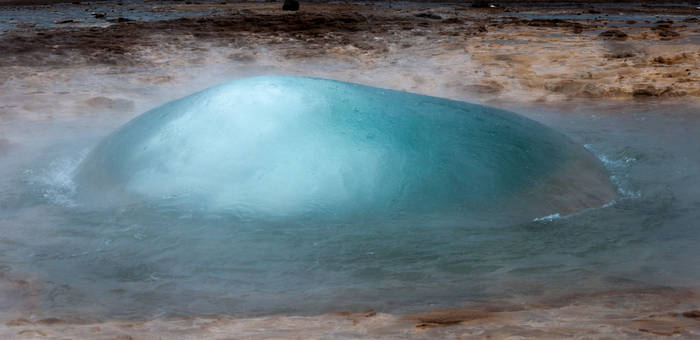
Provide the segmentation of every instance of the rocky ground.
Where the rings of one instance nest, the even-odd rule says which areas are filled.
[[[633,99],[638,98],[688,98],[695,101],[700,95],[700,23],[697,18],[700,10],[692,6],[638,7],[506,7],[475,9],[465,5],[443,6],[417,4],[413,6],[304,4],[300,12],[282,12],[278,3],[239,4],[235,3],[198,4],[171,3],[159,5],[143,5],[156,16],[160,13],[216,13],[211,15],[156,21],[139,21],[107,15],[101,23],[87,23],[77,19],[66,19],[48,27],[22,22],[22,18],[13,18],[15,26],[0,35],[0,88],[17,88],[44,76],[48,80],[91,69],[115,73],[139,73],[147,84],[173,82],[180,68],[212,66],[319,76],[447,97],[485,101],[558,101],[593,98]],[[74,5],[90,13],[90,5]]]

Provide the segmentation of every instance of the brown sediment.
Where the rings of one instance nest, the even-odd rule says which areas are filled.
[[[695,328],[698,326],[696,322],[685,320],[679,317],[677,313],[667,313],[664,315],[651,315],[647,317],[641,317],[630,322],[627,327],[637,327],[639,332],[662,336],[668,336],[688,334],[688,328]]]
[[[484,311],[464,310],[437,310],[433,312],[409,316],[407,319],[417,321],[416,328],[425,328],[446,326],[464,323],[469,321],[480,320],[489,318],[493,318],[499,315],[498,313]]]
[[[51,317],[49,318],[41,319],[37,321],[36,320],[36,324],[49,325],[55,325],[59,324],[66,323],[66,321],[53,317]]]
[[[36,336],[45,337],[48,335],[47,334],[39,330],[22,330],[18,332],[17,335],[24,336],[29,336],[33,337]]]
[[[684,330],[683,328],[679,327],[673,327],[669,329],[668,327],[661,326],[661,328],[660,329],[658,325],[654,325],[657,327],[655,328],[639,328],[639,332],[644,332],[656,335],[669,336],[671,336],[677,334],[681,334]]]
[[[687,311],[682,313],[683,316],[688,318],[692,318],[700,321],[700,310],[694,310],[690,311]]]
[[[666,287],[636,289],[620,289],[588,294],[574,295],[525,304],[493,301],[489,303],[473,304],[462,309],[439,310],[417,314],[401,315],[378,313],[372,310],[364,312],[342,312],[311,316],[271,316],[252,318],[225,316],[211,318],[196,317],[131,321],[68,322],[54,318],[32,321],[26,318],[18,318],[7,321],[0,328],[0,338],[21,338],[43,337],[52,338],[129,339],[173,338],[184,339],[228,339],[315,338],[428,339],[449,337],[471,339],[516,337],[526,339],[594,338],[641,339],[669,336],[681,339],[692,339],[700,335],[700,326],[696,318],[700,313],[693,309],[680,313],[681,308],[700,305],[696,289],[677,289]]]

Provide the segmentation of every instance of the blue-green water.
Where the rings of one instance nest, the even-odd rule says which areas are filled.
[[[403,312],[465,305],[480,301],[531,301],[539,298],[651,285],[692,286],[700,279],[698,255],[700,200],[699,121],[692,106],[630,106],[606,109],[605,115],[589,108],[566,111],[523,110],[526,114],[560,131],[567,137],[534,122],[487,108],[420,96],[431,107],[452,107],[450,123],[435,128],[430,121],[441,111],[426,112],[411,95],[332,82],[370,96],[402,98],[388,106],[388,111],[406,106],[426,115],[406,122],[431,132],[422,138],[473,138],[468,129],[461,136],[458,122],[471,121],[461,115],[497,119],[527,127],[496,139],[509,143],[538,130],[532,141],[555,141],[552,152],[569,156],[540,164],[540,154],[531,159],[543,167],[510,183],[520,187],[512,192],[480,188],[472,193],[491,195],[488,204],[455,204],[471,192],[459,186],[447,191],[432,182],[415,196],[400,196],[399,203],[380,210],[371,208],[384,198],[345,196],[316,204],[318,215],[305,204],[288,206],[285,214],[277,215],[255,208],[242,212],[224,204],[210,204],[201,192],[194,201],[172,200],[170,194],[153,196],[148,193],[173,188],[146,181],[148,190],[122,190],[115,197],[114,185],[126,188],[138,172],[118,169],[104,190],[82,192],[82,183],[92,183],[90,162],[113,151],[108,145],[131,128],[118,132],[94,149],[115,126],[89,131],[97,123],[89,118],[35,123],[5,120],[1,128],[9,137],[0,150],[3,161],[0,200],[0,272],[3,278],[26,277],[40,280],[39,303],[31,308],[36,315],[119,318],[220,314],[255,315],[280,313],[311,314],[329,311],[375,309],[388,312]],[[565,181],[577,182],[591,173],[605,175],[617,192],[615,200],[562,217],[535,215],[537,208],[551,215],[546,197],[577,197]],[[390,160],[422,161],[460,143],[441,143],[416,146],[417,154],[391,152]],[[363,145],[354,152],[376,155],[368,145],[405,149],[404,141],[389,138],[379,129],[374,133],[376,144]],[[462,165],[452,159],[435,168],[430,165],[416,166],[422,171],[441,173]],[[402,180],[423,182],[417,171],[397,172],[392,162],[386,166]],[[601,173],[597,162],[569,163],[566,158],[588,157],[588,148],[607,168]],[[311,202],[319,197],[289,190],[275,177],[276,188]],[[204,192],[229,192],[220,175],[212,173],[205,179],[219,182],[222,188],[208,188]],[[530,178],[551,178],[550,191],[537,190]],[[152,164],[126,160],[118,166],[150,169]],[[148,136],[158,136],[169,123],[145,129]],[[324,164],[324,158],[302,157],[302,165]],[[333,171],[356,163],[351,152],[347,164],[338,159]],[[232,138],[210,127],[209,136],[218,140]],[[515,172],[508,164],[491,161],[488,166]],[[382,174],[379,184],[392,188],[391,176]],[[304,138],[319,138],[312,129],[300,129]],[[289,150],[310,151],[286,139]],[[125,149],[136,148],[138,139],[128,138]],[[304,172],[291,172],[289,181],[309,175]],[[272,202],[263,200],[257,203],[279,206],[278,196]],[[285,151],[272,159],[289,160]],[[172,159],[161,150],[162,162]],[[347,212],[336,216],[328,213],[337,210]],[[419,210],[422,201],[431,209]],[[109,200],[98,199],[103,191]],[[228,132],[231,126],[218,122]]]
[[[266,76],[236,80],[164,105],[140,116],[109,137],[86,158],[75,175],[79,203],[88,205],[127,206],[152,204],[174,210],[221,214],[227,218],[256,223],[269,220],[287,223],[317,224],[324,220],[355,224],[357,219],[415,219],[420,217],[454,215],[472,225],[499,219],[521,221],[556,212],[568,212],[602,205],[614,199],[606,172],[592,154],[558,133],[524,117],[491,108],[443,99],[320,79],[293,77]],[[581,170],[586,173],[574,176],[562,173]]]

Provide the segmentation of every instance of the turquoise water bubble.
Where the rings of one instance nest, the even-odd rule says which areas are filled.
[[[32,293],[31,313],[39,318],[126,319],[220,315],[248,316],[281,314],[308,315],[344,310],[407,313],[508,301],[519,304],[658,285],[685,286],[698,282],[698,208],[697,143],[686,143],[697,135],[697,109],[678,114],[675,109],[613,112],[601,109],[563,114],[536,107],[530,112],[556,127],[557,131],[515,114],[483,106],[327,80],[289,77],[262,77],[236,80],[144,113],[98,143],[99,129],[87,129],[106,119],[39,123],[38,145],[10,146],[0,185],[0,252],[3,277],[37,281],[42,286]],[[7,126],[4,131],[17,131],[25,122]]]
[[[78,197],[87,205],[126,205],[148,203],[161,207],[222,213],[248,220],[280,220],[289,219],[352,220],[359,216],[382,217],[445,214],[483,220],[498,218],[525,220],[555,213],[567,213],[604,204],[614,197],[607,175],[597,160],[587,151],[551,129],[518,115],[493,108],[444,99],[329,80],[299,77],[265,76],[235,80],[163,105],[136,118],[110,136],[83,162],[76,176]]]

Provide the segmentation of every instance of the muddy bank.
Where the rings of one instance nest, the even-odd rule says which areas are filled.
[[[307,4],[297,13],[282,12],[276,3],[254,4],[221,4],[174,4],[151,7],[152,12],[198,12],[214,9],[217,15],[154,21],[113,20],[102,25],[88,25],[69,22],[46,28],[15,28],[0,35],[0,76],[5,79],[25,79],[31,74],[37,76],[61,70],[108,67],[113,72],[157,71],[167,75],[175,64],[188,66],[244,64],[249,67],[269,65],[270,61],[286,65],[290,73],[307,75],[314,72],[299,65],[343,62],[362,71],[405,74],[407,78],[393,84],[373,83],[367,84],[431,94],[446,94],[451,97],[525,101],[558,101],[576,98],[613,98],[700,97],[700,76],[697,71],[700,60],[700,24],[696,18],[699,11],[693,7],[664,8],[624,7],[590,9],[510,7],[475,9],[465,6],[419,5],[401,8],[382,6]],[[340,80],[357,80],[339,76]]]
[[[5,317],[0,328],[0,333],[4,338],[23,339],[39,338],[142,339],[170,338],[187,339],[229,339],[233,337],[239,339],[320,338],[423,339],[446,338],[491,338],[500,339],[515,336],[526,339],[552,339],[578,337],[613,337],[619,339],[649,339],[666,336],[683,339],[700,337],[699,309],[697,290],[661,288],[611,291],[579,296],[567,296],[535,304],[520,304],[512,302],[492,302],[463,309],[439,310],[422,314],[398,315],[379,313],[373,310],[362,312],[338,312],[315,316],[272,316],[256,318],[235,318],[230,316],[124,321],[67,321],[59,318]]]

